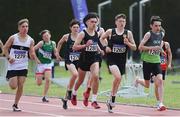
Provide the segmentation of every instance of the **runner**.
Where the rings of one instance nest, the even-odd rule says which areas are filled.
[[[67,100],[71,100],[72,90],[73,87],[76,80],[78,76],[78,73],[77,68],[80,52],[79,52],[72,50],[72,46],[73,46],[76,39],[78,35],[80,27],[80,25],[79,21],[78,21],[74,19],[70,22],[69,27],[71,32],[67,34],[63,35],[63,36],[59,41],[57,47],[58,53],[59,53],[63,44],[66,43],[66,48],[65,55],[64,59],[65,57],[65,64],[66,66],[65,67],[67,71],[68,69],[71,74],[71,77],[69,81],[69,83],[67,87],[66,95],[64,99],[62,99],[63,104],[63,108],[65,109],[69,108],[67,106]]]
[[[88,101],[90,94],[93,81],[90,76],[91,75],[88,71],[86,74],[86,77],[88,77],[87,86],[87,87],[84,93],[83,94],[84,98],[83,96],[83,104],[86,106],[88,106]],[[99,39],[104,32],[104,29],[103,28],[99,26],[100,20],[98,15],[96,14],[98,13],[92,12],[93,13],[97,16],[97,21],[98,19],[97,24],[95,32],[96,30],[99,34],[98,39],[98,45],[99,45],[101,49],[103,49],[102,44],[101,44]],[[99,69],[101,68],[102,58],[102,54],[100,53],[98,54],[99,62]],[[99,71],[99,79],[101,82],[102,78],[103,77],[100,77],[100,69]]]
[[[13,111],[21,111],[21,110],[18,106],[19,101],[21,97],[22,96],[24,83],[26,79],[28,71],[28,53],[29,53],[31,58],[34,59],[35,59],[35,53],[33,48],[34,44],[34,40],[28,35],[29,23],[28,19],[23,19],[18,22],[18,28],[19,32],[9,37],[9,38],[5,44],[4,47],[4,53],[7,58],[9,62],[8,65],[8,69],[6,77],[9,82],[9,85],[11,89],[17,89],[16,91],[14,105],[13,103],[12,109],[13,107]]]
[[[76,100],[77,95],[77,91],[79,87],[83,82],[85,77],[86,71],[90,71],[91,75],[91,77],[93,80],[93,84],[92,89],[93,87],[92,103],[91,105],[96,109],[100,108],[100,107],[97,102],[96,97],[97,99],[97,95],[99,84],[99,66],[98,51],[102,51],[98,45],[98,34],[95,30],[97,23],[97,17],[95,14],[91,13],[87,14],[83,20],[83,21],[86,27],[83,31],[79,33],[77,38],[73,46],[73,49],[77,51],[77,50],[81,50],[80,58],[79,60],[78,71],[79,77],[76,83],[74,88],[73,93],[71,100],[71,102],[73,105],[77,105],[77,98]]]
[[[147,32],[144,36],[144,37],[139,46],[139,49],[141,53],[141,58],[143,61],[143,69],[144,79],[136,79],[136,83],[135,86],[137,86],[139,84],[147,88],[149,88],[150,81],[149,83],[151,73],[152,74],[155,75],[154,81],[156,85],[158,88],[158,97],[155,98],[159,99],[157,103],[157,110],[160,111],[166,110],[166,108],[163,103],[163,88],[164,90],[162,76],[162,71],[160,67],[160,53],[162,50],[161,44],[164,36],[164,32],[162,31],[161,30],[161,23],[162,21],[160,17],[158,16],[152,16],[150,22],[150,24],[151,30]]]
[[[34,48],[37,53],[38,61],[39,61],[37,65],[36,74],[36,82],[39,87],[42,83],[42,79],[44,78],[45,80],[45,84],[44,88],[42,101],[45,102],[49,102],[49,100],[47,98],[47,94],[51,81],[50,81],[52,74],[51,76],[52,60],[53,60],[52,57],[53,52],[57,59],[58,57],[56,46],[56,43],[53,41],[51,41],[51,35],[49,30],[42,30],[40,34],[43,40],[41,40],[37,45],[36,44]]]
[[[125,14],[119,14],[115,17],[115,21],[116,27],[117,28],[109,29],[101,36],[100,40],[102,43],[103,44],[104,42],[104,50],[107,54],[107,59],[109,66],[109,68],[111,72],[114,77],[114,80],[112,86],[111,96],[109,100],[107,101],[108,111],[108,112],[113,113],[112,108],[115,107],[115,102],[116,94],[118,90],[119,86],[121,82],[122,76],[125,72],[126,59],[127,51],[129,48],[133,50],[136,50],[136,44],[135,44],[132,32],[126,29],[125,28],[126,22],[126,18]]]

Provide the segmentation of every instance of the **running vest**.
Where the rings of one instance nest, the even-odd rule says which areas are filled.
[[[75,41],[72,40],[71,35],[72,34],[69,34],[68,39],[66,43],[66,49],[65,58],[66,60],[70,60],[71,62],[79,60],[80,54],[80,52],[77,52],[72,49],[73,46]]]
[[[120,62],[126,62],[126,58],[128,47],[125,43],[124,45],[124,40],[123,35],[126,35],[127,37],[128,32],[129,31],[125,29],[123,33],[120,35],[117,34],[115,29],[116,28],[112,29],[112,33],[110,39],[108,39],[108,47],[110,47],[112,51],[112,52],[107,54],[108,59],[113,61]]]
[[[50,41],[50,43],[45,43],[43,40],[43,44],[42,47],[38,49],[37,56],[41,63],[44,64],[48,64],[52,62],[52,54],[54,50],[55,44],[55,42],[54,41]]]
[[[83,30],[85,34],[85,35],[82,41],[82,44],[86,44],[88,40],[92,40],[93,42],[94,43],[84,49],[81,53],[81,56],[85,59],[83,60],[94,59],[96,56],[97,58],[98,50],[98,34],[95,30],[95,35],[94,36],[90,36],[85,30]]]
[[[153,63],[160,63],[160,51],[158,50],[159,51],[155,50],[149,50],[147,51],[143,51],[141,54],[141,59],[146,62]],[[145,46],[160,46],[163,38],[163,34],[162,32],[158,33],[153,33],[151,30],[150,32],[150,37],[146,43],[145,42]]]
[[[162,49],[164,50],[165,54],[160,54],[161,64],[160,63],[161,66],[162,71],[163,70],[167,70],[167,65],[168,55],[166,54],[168,54],[167,50],[165,46],[165,42],[163,42],[163,45]]]
[[[11,46],[9,55],[15,59],[14,63],[10,64],[9,62],[8,65],[8,70],[19,70],[28,69],[28,52],[31,44],[33,40],[29,35],[28,35],[26,39],[28,39],[24,42],[20,41],[18,34],[19,33],[17,33],[13,35],[14,40],[12,46]]]

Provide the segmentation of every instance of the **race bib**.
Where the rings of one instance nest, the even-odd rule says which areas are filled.
[[[52,53],[50,52],[44,52],[43,55],[44,59],[45,58],[51,59],[52,55]]]
[[[22,59],[26,57],[26,51],[22,50],[16,50],[14,51],[15,59]]]
[[[160,59],[161,60],[161,64],[163,64],[167,63],[166,58],[163,56],[161,56]]]
[[[115,53],[125,53],[126,51],[126,47],[127,46],[123,45],[114,44],[112,48],[112,52]]]
[[[43,57],[44,58],[51,59],[52,55],[52,52],[46,52],[41,49],[39,49],[39,53],[41,53]]]
[[[80,54],[80,52],[71,52],[69,55],[69,60],[73,62],[74,61],[75,61],[79,60]]]
[[[98,51],[98,44],[96,43],[91,44],[90,46],[86,47],[85,51],[91,52],[95,52]]]
[[[149,50],[148,54],[149,53],[151,55],[160,55],[160,50]]]

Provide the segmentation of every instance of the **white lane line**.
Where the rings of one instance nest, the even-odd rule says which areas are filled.
[[[33,111],[21,110],[24,112],[36,114],[48,116],[52,116],[65,117],[61,115],[51,114],[42,112],[44,113],[41,112]],[[5,108],[0,107],[0,110],[5,110],[12,111],[12,109],[6,108]]]
[[[35,105],[48,106],[60,108],[60,105],[47,104],[39,103],[30,102],[24,101],[20,101],[20,103],[31,104]],[[83,109],[91,111],[100,112],[109,113],[107,111],[103,110],[96,109],[98,110],[94,109],[91,109],[79,107],[76,106],[76,107],[71,108],[70,106],[70,109]],[[124,114],[128,116],[146,116],[142,114],[132,114],[134,113],[130,114],[132,113],[120,112],[115,111],[111,114]],[[0,99],[0,101],[2,101],[11,102],[15,100],[12,100]]]

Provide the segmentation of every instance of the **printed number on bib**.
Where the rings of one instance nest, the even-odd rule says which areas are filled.
[[[79,52],[71,52],[69,55],[69,60],[73,62],[74,61],[75,61],[79,60],[80,54]]]
[[[15,57],[15,59],[22,59],[26,57],[26,51],[14,51]]]
[[[160,51],[158,50],[149,50],[149,54],[152,55],[160,55]]]
[[[51,59],[52,55],[52,53],[50,52],[44,52],[43,55],[44,59],[45,58]]]
[[[126,51],[126,46],[124,45],[120,45],[114,44],[112,50],[113,53],[125,53]]]
[[[97,43],[93,43],[93,44],[85,48],[87,49],[84,50],[91,52],[96,52],[98,49],[98,44]]]

